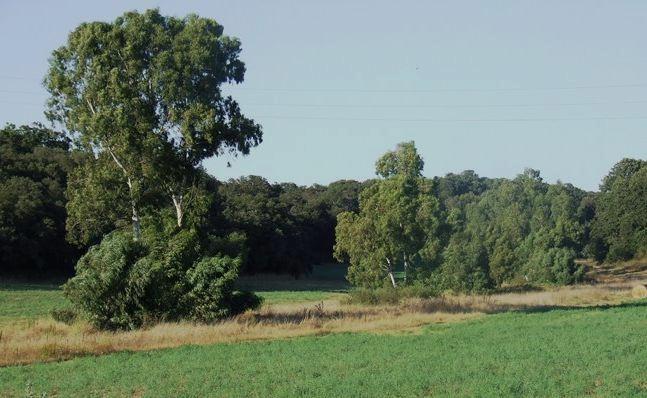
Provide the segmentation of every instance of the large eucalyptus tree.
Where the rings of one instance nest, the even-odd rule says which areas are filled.
[[[246,154],[263,139],[261,126],[242,114],[237,102],[220,90],[224,84],[243,82],[245,65],[239,58],[241,47],[240,40],[223,34],[223,27],[214,20],[193,15],[181,18],[163,16],[156,8],[143,13],[129,12],[111,22],[82,23],[69,36],[66,44],[53,52],[48,73],[44,83],[50,94],[48,114],[51,120],[62,123],[69,131],[77,136],[80,144],[94,153],[97,159],[102,155],[110,158],[112,162],[98,162],[97,165],[110,164],[121,173],[123,183],[127,188],[135,236],[139,236],[140,224],[139,210],[147,189],[162,189],[175,207],[178,227],[182,227],[187,198],[198,168],[204,159],[225,153]]]

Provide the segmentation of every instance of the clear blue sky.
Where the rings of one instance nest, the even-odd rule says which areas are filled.
[[[0,0],[0,122],[26,123],[44,119],[42,113],[46,94],[40,84],[51,51],[65,42],[68,32],[85,20],[112,20],[126,10],[159,7],[163,13],[179,16],[192,12],[219,20],[226,33],[241,38],[248,71],[242,87],[230,89],[246,113],[264,125],[265,142],[247,157],[233,160],[231,169],[224,167],[229,158],[207,160],[207,169],[220,179],[256,173],[274,181],[293,181],[300,184],[325,183],[344,178],[363,179],[373,176],[374,159],[400,141],[415,140],[426,162],[425,175],[431,176],[471,169],[482,175],[513,177],[525,167],[539,168],[546,180],[571,182],[586,189],[596,189],[602,176],[622,157],[647,158],[647,1],[624,1],[306,1],[20,1]]]

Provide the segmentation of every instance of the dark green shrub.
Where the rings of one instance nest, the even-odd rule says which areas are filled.
[[[537,250],[531,257],[526,267],[526,276],[530,282],[564,284],[571,284],[582,280],[584,275],[584,268],[575,263],[576,255],[574,249],[562,248],[549,248],[551,249]]]
[[[246,291],[233,291],[229,299],[229,307],[232,315],[240,314],[248,310],[253,309],[258,309],[261,305],[263,301],[263,298],[257,295],[252,292]]]
[[[65,309],[54,309],[51,311],[51,315],[54,320],[58,322],[61,322],[65,324],[70,325],[75,322],[79,314],[75,310],[71,309],[63,308]]]
[[[251,293],[235,292],[234,286],[240,268],[240,259],[219,253],[211,254],[205,247],[214,247],[213,239],[201,237],[195,230],[187,229],[168,234],[148,235],[146,241],[134,242],[130,233],[114,232],[106,236],[100,244],[93,247],[77,264],[77,275],[64,286],[65,295],[88,315],[89,322],[102,329],[134,329],[151,322],[185,320],[209,322],[260,306],[260,299]]]
[[[201,259],[195,266],[190,269],[187,275],[188,283],[191,287],[188,295],[188,299],[190,303],[190,317],[197,321],[206,322],[210,322],[216,319],[232,315],[231,308],[227,305],[233,292],[235,282],[237,279],[241,261],[224,255],[224,257],[210,257]]]
[[[91,323],[102,329],[131,329],[141,326],[145,310],[141,304],[147,283],[140,280],[134,280],[131,271],[136,262],[147,254],[146,248],[140,242],[134,242],[129,234],[121,232],[114,232],[107,235],[100,244],[92,247],[79,261],[76,266],[76,276],[70,279],[64,286],[64,293],[70,300],[87,314]]]
[[[490,277],[487,253],[485,249],[478,240],[462,235],[456,235],[450,242],[443,254],[444,260],[440,268],[428,278],[427,283],[429,286],[433,286],[440,290],[451,290],[457,292],[485,292],[493,287],[493,282]]]

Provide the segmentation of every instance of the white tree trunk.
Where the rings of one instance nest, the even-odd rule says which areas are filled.
[[[135,241],[139,241],[141,237],[141,223],[136,206],[134,201],[132,201],[131,204],[132,212],[133,232],[133,238]]]
[[[406,252],[403,256],[404,264],[404,283],[406,286],[407,280],[408,264],[407,259]]]
[[[390,278],[392,284],[395,289],[397,287],[396,282],[394,277],[393,272],[389,271],[388,274]]]
[[[180,229],[181,228],[183,224],[183,209],[182,205],[183,199],[183,195],[178,195],[172,194],[171,196],[176,212],[177,225]]]
[[[397,286],[394,276],[391,263],[388,257],[386,259],[388,265],[387,268],[387,272],[390,278],[392,284],[395,289]]]
[[[110,147],[107,147],[108,151],[116,164],[123,172],[126,178],[126,182],[129,189],[129,194],[131,202],[131,206],[133,227],[133,238],[135,241],[139,241],[141,237],[141,221],[138,214],[137,205],[134,194],[133,183],[129,174],[126,169],[113,152]]]

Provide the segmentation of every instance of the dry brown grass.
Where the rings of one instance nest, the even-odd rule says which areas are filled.
[[[450,312],[424,311],[420,308],[407,305],[386,307],[362,307],[342,306],[337,303],[325,303],[290,309],[266,308],[260,311],[247,313],[234,318],[211,325],[200,325],[188,323],[163,323],[147,329],[125,332],[107,332],[94,330],[86,324],[79,322],[70,326],[47,319],[3,327],[0,343],[0,366],[66,359],[83,355],[96,355],[125,350],[135,351],[165,348],[188,344],[207,344],[256,340],[276,339],[341,332],[369,331],[378,332],[408,329],[426,324],[450,322],[471,318],[479,314],[472,312]]]
[[[582,306],[619,303],[632,297],[632,289],[635,283],[564,287],[547,290],[482,296],[455,296],[430,299],[412,299],[398,305],[371,306],[345,305],[336,300],[328,300],[320,303],[271,305],[212,325],[200,325],[188,323],[162,323],[147,329],[125,332],[108,332],[95,330],[82,321],[67,325],[48,319],[17,323],[0,326],[0,366],[67,359],[84,355],[98,355],[125,350],[136,351],[174,347],[187,344],[207,344],[256,340],[277,339],[342,332],[363,332],[386,333],[410,331],[427,324],[462,321],[489,313],[549,306],[554,307]]]
[[[583,263],[590,267],[589,277],[598,282],[605,283],[624,283],[634,281],[647,280],[647,257],[609,264],[600,264],[590,261],[586,261]]]

